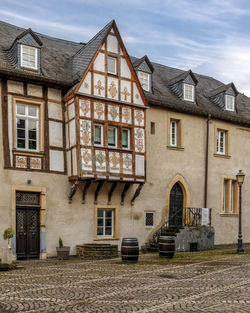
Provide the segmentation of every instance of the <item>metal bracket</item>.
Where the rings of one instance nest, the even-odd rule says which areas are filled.
[[[70,193],[68,199],[69,199],[69,203],[72,203],[73,196],[75,195],[77,188],[79,184],[79,183],[78,179],[77,181],[74,181],[72,185]]]
[[[104,181],[99,181],[95,192],[94,204],[97,204],[98,202],[98,196],[101,189],[103,185]]]
[[[89,187],[90,187],[91,181],[92,180],[86,180],[83,190],[82,197],[82,204],[86,203],[85,202],[86,193]]]
[[[124,200],[127,192],[131,184],[131,183],[126,182],[123,189],[121,196],[121,205],[124,205]]]
[[[145,183],[140,183],[134,194],[134,195],[131,200],[131,204],[133,207],[136,198],[138,197],[141,191],[144,184]]]
[[[110,205],[111,203],[111,201],[112,195],[117,186],[118,182],[119,181],[114,181],[116,182],[113,182],[110,189],[108,193],[108,203],[106,204]]]

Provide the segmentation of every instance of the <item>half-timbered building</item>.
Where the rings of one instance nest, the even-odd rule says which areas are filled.
[[[71,246],[71,254],[75,254],[76,244],[99,242],[120,244],[122,237],[138,236],[140,245],[144,245],[166,221],[179,214],[182,227],[187,219],[183,214],[192,208],[211,208],[211,219],[215,232],[215,244],[230,243],[237,241],[238,188],[234,176],[240,167],[247,173],[250,166],[247,156],[249,151],[250,99],[238,92],[233,83],[226,85],[212,78],[154,63],[146,56],[139,58],[129,56],[115,22],[111,21],[87,43],[76,43],[43,35],[2,22],[0,24],[0,76],[1,80],[0,145],[0,177],[1,187],[0,210],[0,232],[10,226],[16,231],[12,241],[12,252],[18,258],[42,258],[55,255],[59,235],[66,245]],[[250,232],[247,223],[250,213],[247,207],[250,196],[244,197],[243,228],[247,241],[250,241]],[[7,244],[0,238],[0,248]]]

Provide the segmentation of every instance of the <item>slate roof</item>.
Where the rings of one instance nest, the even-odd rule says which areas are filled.
[[[73,90],[79,80],[86,70],[90,62],[103,40],[112,25],[113,21],[111,21],[86,44],[59,39],[40,34],[34,32],[41,42],[41,59],[42,69],[41,74],[36,74],[22,69],[18,70],[12,65],[7,52],[17,37],[23,33],[25,29],[0,21],[0,74],[11,74],[16,76],[27,77],[32,79],[41,80],[64,86],[66,91]],[[181,77],[185,77],[189,72],[159,64],[151,62],[154,69],[152,76],[152,93],[144,92],[149,105],[154,106],[159,106],[175,111],[207,117],[210,113],[214,119],[215,118],[239,124],[250,127],[250,99],[241,93],[238,93],[236,99],[237,112],[226,111],[222,108],[212,102],[209,96],[219,90],[223,91],[227,90],[229,86],[211,77],[193,73],[198,82],[196,86],[196,103],[185,101],[181,99],[173,93],[169,87],[170,83]],[[141,62],[142,58],[139,59],[131,56],[130,58],[135,67]]]

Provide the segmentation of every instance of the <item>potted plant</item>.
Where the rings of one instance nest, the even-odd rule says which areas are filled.
[[[10,227],[4,230],[3,236],[4,240],[8,240],[8,248],[5,248],[3,251],[3,260],[0,260],[3,263],[1,264],[0,265],[0,271],[8,270],[9,268],[9,264],[13,263],[12,262],[12,256],[11,249],[10,240],[14,235],[14,230]],[[5,250],[5,254],[4,252]]]
[[[63,241],[60,236],[59,239],[59,247],[56,247],[57,254],[57,258],[63,260],[69,259],[70,247],[66,246],[63,245]]]

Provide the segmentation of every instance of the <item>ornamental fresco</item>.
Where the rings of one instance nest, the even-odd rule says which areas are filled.
[[[112,98],[115,98],[117,93],[117,90],[116,85],[114,81],[113,80],[110,84],[110,86],[108,90]]]
[[[109,105],[108,106],[108,120],[115,121],[115,122],[119,122],[119,106]]]
[[[96,167],[96,171],[100,171],[105,172],[106,170],[106,152],[102,150],[95,150],[95,159]]]
[[[135,110],[134,113],[134,120],[135,126],[144,126],[144,112],[141,110]]]
[[[83,145],[91,145],[91,121],[85,120],[80,120],[80,144]]]
[[[19,168],[27,168],[27,157],[21,156],[16,156],[16,167]]]
[[[122,123],[126,123],[131,124],[132,120],[131,115],[131,109],[126,107],[123,107],[122,110]]]
[[[101,80],[98,80],[96,85],[94,86],[97,91],[98,89],[98,95],[102,95],[102,91],[104,90],[104,86],[102,86],[102,84]]]
[[[119,173],[120,171],[120,153],[116,152],[109,152],[109,164],[110,172],[115,172]]]
[[[87,100],[80,99],[79,102],[79,109],[80,113],[79,111],[80,116],[85,117],[86,117],[90,118],[91,114],[90,106],[90,102],[91,101]]]
[[[122,155],[123,161],[123,173],[130,174],[132,174],[132,154],[129,154],[125,153]]]
[[[30,160],[30,169],[34,169],[41,170],[42,166],[42,159],[40,158],[31,157]]]
[[[127,87],[124,87],[123,91],[121,93],[124,97],[124,101],[128,101],[128,99],[126,98],[130,97],[131,93],[129,92]]]
[[[81,164],[82,170],[92,170],[92,153],[91,149],[81,149]]]
[[[135,145],[135,152],[139,152],[141,153],[145,152],[144,137],[144,129],[140,128],[136,128],[134,129]]]
[[[98,102],[94,102],[94,118],[97,119],[104,120],[105,116],[105,105],[102,103]]]

